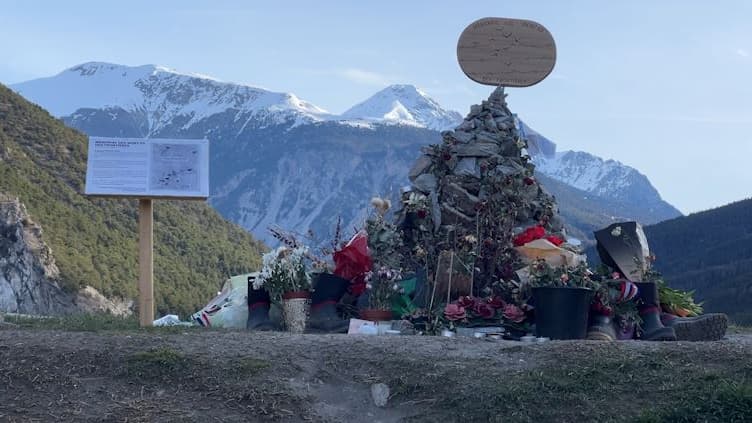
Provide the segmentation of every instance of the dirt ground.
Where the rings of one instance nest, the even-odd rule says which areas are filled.
[[[711,422],[716,413],[730,417],[752,410],[752,366],[752,335],[730,335],[723,341],[708,343],[677,343],[560,341],[539,344],[440,337],[313,335],[187,329],[80,332],[13,328],[0,330],[0,421],[99,421],[158,422],[269,421],[382,422],[415,421],[676,421],[672,416],[705,414]],[[371,384],[384,383],[390,387],[390,399],[384,408],[375,406],[371,396]],[[693,410],[697,400],[717,395],[721,409]]]

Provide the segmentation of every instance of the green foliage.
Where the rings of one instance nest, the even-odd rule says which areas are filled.
[[[96,199],[83,196],[86,161],[87,137],[65,126],[42,109],[26,101],[0,84],[0,193],[19,197],[31,215],[44,229],[43,239],[51,248],[61,273],[61,286],[70,292],[88,285],[94,287],[107,297],[135,298],[137,294],[137,200],[117,199]],[[158,314],[170,312],[185,316],[204,306],[228,276],[257,270],[260,265],[260,254],[265,248],[240,227],[226,221],[206,204],[199,202],[158,200],[154,206],[155,225],[155,300]]]

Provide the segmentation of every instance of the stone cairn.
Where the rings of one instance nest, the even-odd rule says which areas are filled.
[[[542,225],[548,234],[565,237],[554,198],[545,191],[534,178],[534,166],[526,152],[528,142],[520,137],[513,113],[507,108],[505,91],[500,87],[479,105],[473,105],[464,121],[454,130],[442,132],[442,144],[425,146],[410,172],[411,189],[402,194],[402,208],[397,215],[404,239],[404,255],[408,267],[424,267],[430,281],[436,281],[439,295],[452,296],[473,294],[510,296],[510,283],[514,286],[515,272],[523,267],[513,246],[513,237],[526,228],[535,225]]]

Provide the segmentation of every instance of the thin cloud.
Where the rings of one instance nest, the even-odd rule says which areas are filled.
[[[746,58],[750,56],[750,52],[747,50],[742,48],[738,48],[736,51],[736,54],[741,57]]]
[[[390,84],[392,80],[390,77],[374,72],[356,68],[349,68],[347,69],[338,70],[336,73],[340,76],[351,81],[359,84],[368,85],[385,86]]]

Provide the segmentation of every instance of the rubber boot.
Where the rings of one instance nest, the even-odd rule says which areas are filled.
[[[337,304],[346,292],[350,284],[350,281],[332,274],[323,273],[318,276],[314,288],[311,299],[310,318],[309,316],[307,331],[312,332],[346,333],[349,326],[349,321],[341,318],[337,313]]]
[[[661,316],[662,323],[666,326],[673,328],[679,341],[714,341],[721,340],[725,335],[728,325],[728,318],[726,314],[720,313],[716,313],[706,314],[694,317],[678,317],[664,312]]]
[[[252,284],[253,280],[249,277],[248,286],[248,311],[247,329],[250,330],[267,331],[274,330],[275,326],[269,318],[270,303],[270,297],[268,291],[265,289],[254,290]]]
[[[586,338],[587,340],[610,341],[614,341],[616,338],[616,332],[614,327],[614,323],[610,315],[595,313],[591,312],[590,317],[590,321]]]
[[[660,318],[660,306],[658,294],[658,289],[656,283],[648,283],[640,282],[636,284],[639,288],[637,299],[638,311],[642,320],[640,339],[650,341],[676,341],[676,335],[674,329],[663,325]]]

